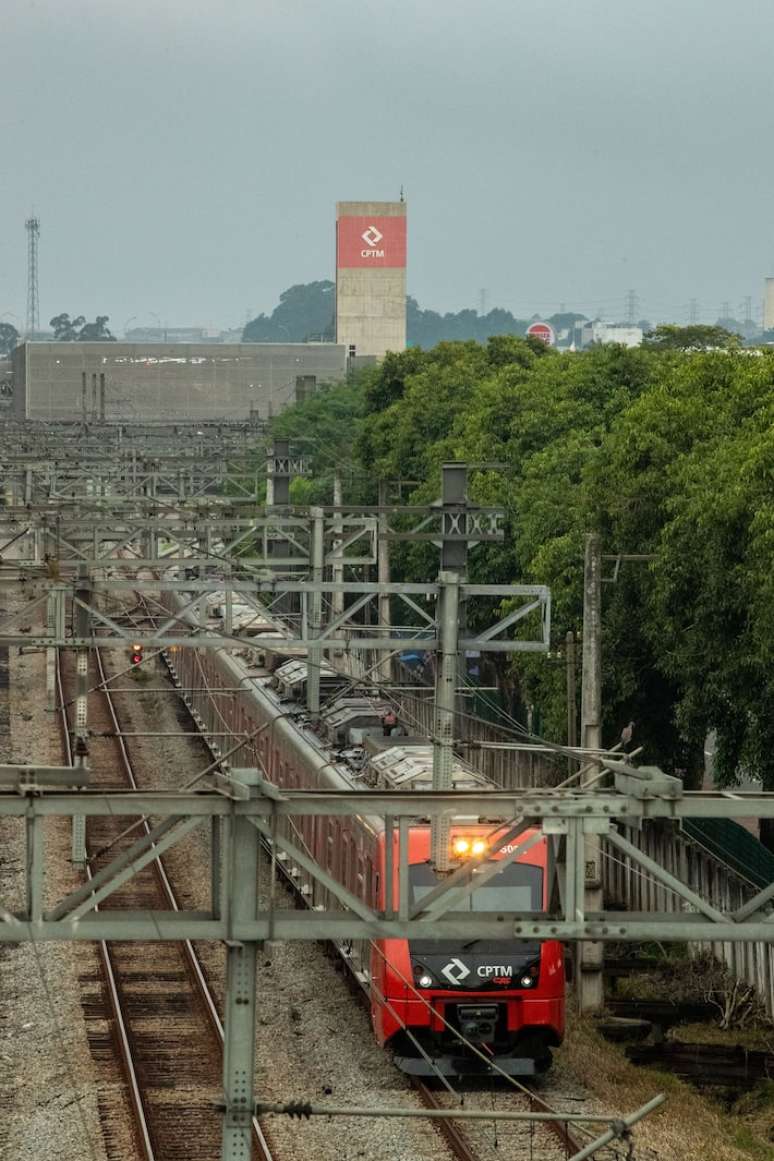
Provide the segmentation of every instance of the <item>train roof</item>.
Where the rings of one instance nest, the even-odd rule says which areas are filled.
[[[378,788],[390,788],[406,790],[429,791],[433,789],[433,748],[427,739],[400,739],[398,745],[388,737],[380,739],[368,739],[366,750],[370,751],[369,765],[378,777]],[[455,759],[452,769],[452,789],[457,790],[468,790],[495,789],[485,777]],[[378,746],[379,741],[387,746]]]

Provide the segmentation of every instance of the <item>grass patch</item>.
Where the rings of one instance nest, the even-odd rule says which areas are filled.
[[[558,1069],[565,1067],[604,1105],[604,1110],[626,1114],[644,1104],[660,1091],[668,1096],[665,1105],[640,1123],[634,1130],[635,1157],[639,1146],[649,1157],[648,1149],[661,1161],[774,1161],[774,1150],[768,1136],[772,1124],[771,1109],[767,1096],[760,1097],[765,1107],[729,1115],[672,1074],[629,1064],[620,1048],[602,1039],[589,1019],[571,1016],[565,1043],[555,1056]]]

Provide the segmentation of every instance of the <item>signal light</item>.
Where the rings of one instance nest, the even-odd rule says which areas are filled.
[[[484,854],[487,849],[487,842],[483,839],[472,839],[465,837],[459,837],[453,840],[452,847],[452,851],[456,856],[463,857],[472,855],[477,856]]]
[[[139,665],[143,659],[143,652],[142,645],[133,643],[130,655],[130,660],[132,665]]]

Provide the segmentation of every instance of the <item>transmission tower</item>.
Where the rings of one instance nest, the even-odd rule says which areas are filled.
[[[696,324],[698,321],[698,299],[692,298],[689,303],[689,319],[691,324]]]
[[[40,330],[39,311],[38,256],[38,244],[40,228],[40,222],[37,217],[32,216],[25,221],[28,239],[27,251],[28,257],[26,333],[27,338],[33,337]]]
[[[626,319],[629,325],[634,325],[636,320],[638,310],[639,300],[638,296],[635,290],[632,289],[627,292],[626,299]]]

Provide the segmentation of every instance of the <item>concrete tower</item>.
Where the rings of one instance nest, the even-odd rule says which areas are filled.
[[[337,202],[336,241],[336,343],[346,345],[349,354],[381,358],[389,351],[403,351],[406,344],[406,202]]]
[[[768,277],[765,283],[765,290],[763,324],[764,330],[769,330],[774,329],[774,277]]]

